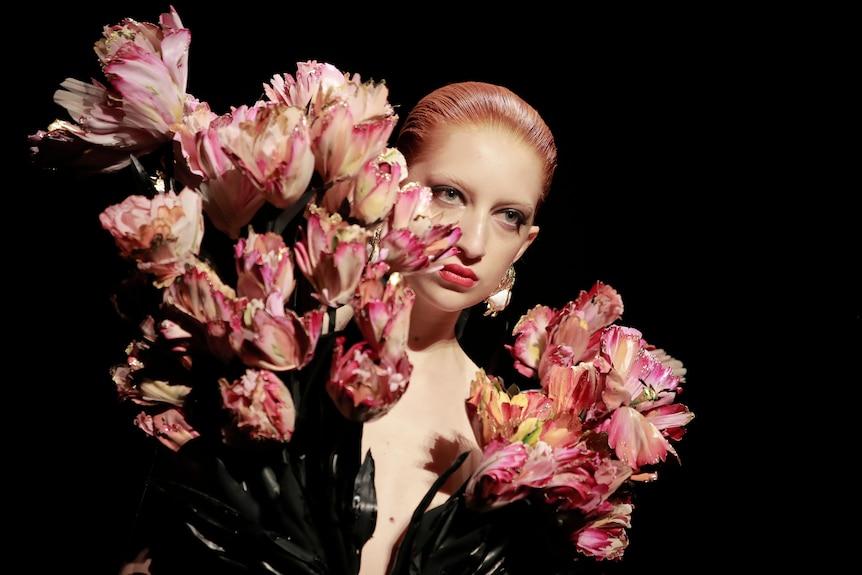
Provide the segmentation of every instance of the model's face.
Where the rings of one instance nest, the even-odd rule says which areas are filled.
[[[457,223],[463,234],[457,244],[461,253],[446,260],[443,270],[428,274],[413,274],[408,280],[419,300],[432,303],[436,307],[449,311],[459,311],[479,303],[495,290],[509,265],[520,257],[536,236],[539,230],[533,223],[542,188],[543,164],[537,152],[506,131],[484,128],[449,128],[436,136],[422,159],[408,166],[408,178],[431,188],[434,196],[432,207],[442,223]]]

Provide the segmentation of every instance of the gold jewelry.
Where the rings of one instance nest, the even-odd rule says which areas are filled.
[[[375,261],[379,258],[380,247],[379,246],[384,226],[382,222],[376,226],[368,243],[367,248],[367,254],[368,262]]]
[[[507,307],[511,300],[513,287],[515,279],[515,270],[513,265],[510,265],[495,291],[484,300],[488,308],[483,315],[494,317],[501,311]]]

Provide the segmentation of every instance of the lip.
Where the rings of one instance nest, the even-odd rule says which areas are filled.
[[[456,264],[447,264],[438,272],[440,277],[446,281],[459,286],[468,288],[473,286],[478,282],[478,278],[474,272],[470,269]]]

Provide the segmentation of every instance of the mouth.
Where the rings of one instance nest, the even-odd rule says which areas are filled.
[[[470,269],[456,264],[447,264],[438,272],[440,277],[444,280],[453,284],[463,287],[471,287],[478,282],[478,278],[474,272]]]

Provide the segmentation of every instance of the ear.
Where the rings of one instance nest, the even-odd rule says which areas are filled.
[[[537,236],[540,230],[539,226],[531,226],[526,239],[520,248],[513,262],[519,260],[524,253],[527,249],[533,242]]]

